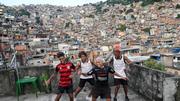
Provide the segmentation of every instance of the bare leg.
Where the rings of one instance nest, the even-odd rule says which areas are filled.
[[[111,101],[111,98],[106,98],[106,101]]]
[[[92,90],[91,90],[88,96],[89,97],[93,96],[92,95]]]
[[[83,88],[78,87],[75,91],[74,94],[75,92],[74,96],[75,94],[75,98],[77,96],[82,89]]]
[[[59,101],[62,95],[63,94],[57,94],[56,99],[55,97],[55,101]]]
[[[125,96],[128,96],[128,86],[127,85],[123,85]]]
[[[94,79],[92,79],[88,81],[91,86],[90,88],[91,90],[88,96],[89,97],[93,96],[92,95],[92,90],[94,83]]]
[[[97,98],[96,97],[92,97],[92,101],[96,101]]]
[[[70,100],[71,101],[73,101],[73,93],[69,93],[68,95]]]
[[[116,85],[114,94],[114,98],[116,98],[119,90],[120,89],[120,85]]]

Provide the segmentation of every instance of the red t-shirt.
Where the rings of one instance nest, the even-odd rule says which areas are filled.
[[[63,87],[67,87],[71,85],[72,83],[72,78],[68,77],[72,74],[72,72],[75,68],[76,67],[72,64],[74,63],[68,62],[64,63],[61,63],[56,66],[56,72],[58,72],[60,77],[59,84],[58,82],[59,86]]]

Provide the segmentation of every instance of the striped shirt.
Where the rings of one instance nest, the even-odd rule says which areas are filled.
[[[58,82],[59,86],[63,87],[67,87],[71,85],[72,85],[72,78],[68,77],[73,74],[72,73],[72,72],[75,68],[75,66],[70,62],[66,62],[68,63],[61,63],[56,66],[56,72],[58,72],[60,77],[59,84]]]
[[[91,75],[94,74],[95,76],[96,81],[95,79],[96,82],[95,83],[95,86],[108,86],[108,81],[109,75],[107,74],[111,73],[114,74],[115,72],[112,67],[106,66],[105,66],[102,68],[100,68],[96,66],[95,68],[91,69],[92,70],[88,72],[87,75]]]

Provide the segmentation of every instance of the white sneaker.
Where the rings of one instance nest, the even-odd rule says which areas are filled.
[[[73,101],[77,101],[77,100],[75,96]]]
[[[92,97],[86,96],[86,100],[91,101],[92,101]]]
[[[101,101],[106,101],[106,99],[105,98],[101,98]]]

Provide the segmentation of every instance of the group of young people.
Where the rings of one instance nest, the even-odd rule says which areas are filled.
[[[110,87],[108,83],[109,74],[112,74],[114,77],[114,81],[115,89],[113,101],[117,101],[117,95],[121,84],[123,86],[125,94],[125,101],[129,101],[128,94],[128,79],[125,72],[126,68],[126,64],[130,64],[132,63],[127,57],[122,55],[120,49],[118,49],[114,48],[113,52],[114,54],[110,62],[106,64],[106,62],[103,58],[99,57],[96,58],[95,61],[91,61],[88,57],[87,53],[83,51],[79,52],[79,56],[81,60],[78,62],[76,66],[74,66],[72,62],[66,60],[65,54],[62,52],[58,52],[57,56],[61,62],[56,66],[55,73],[51,75],[49,79],[47,80],[47,84],[50,84],[54,77],[59,73],[60,78],[58,84],[57,95],[55,99],[55,101],[59,101],[63,93],[67,93],[69,97],[70,101],[76,101],[76,98],[87,82],[92,85],[92,88],[88,96],[89,100],[91,97],[91,101],[96,101],[97,98],[100,97],[103,99],[106,99],[106,101],[111,101],[111,91]],[[80,81],[78,87],[73,92],[73,83],[72,81],[73,77],[72,72],[77,72],[78,75],[80,75]]]

